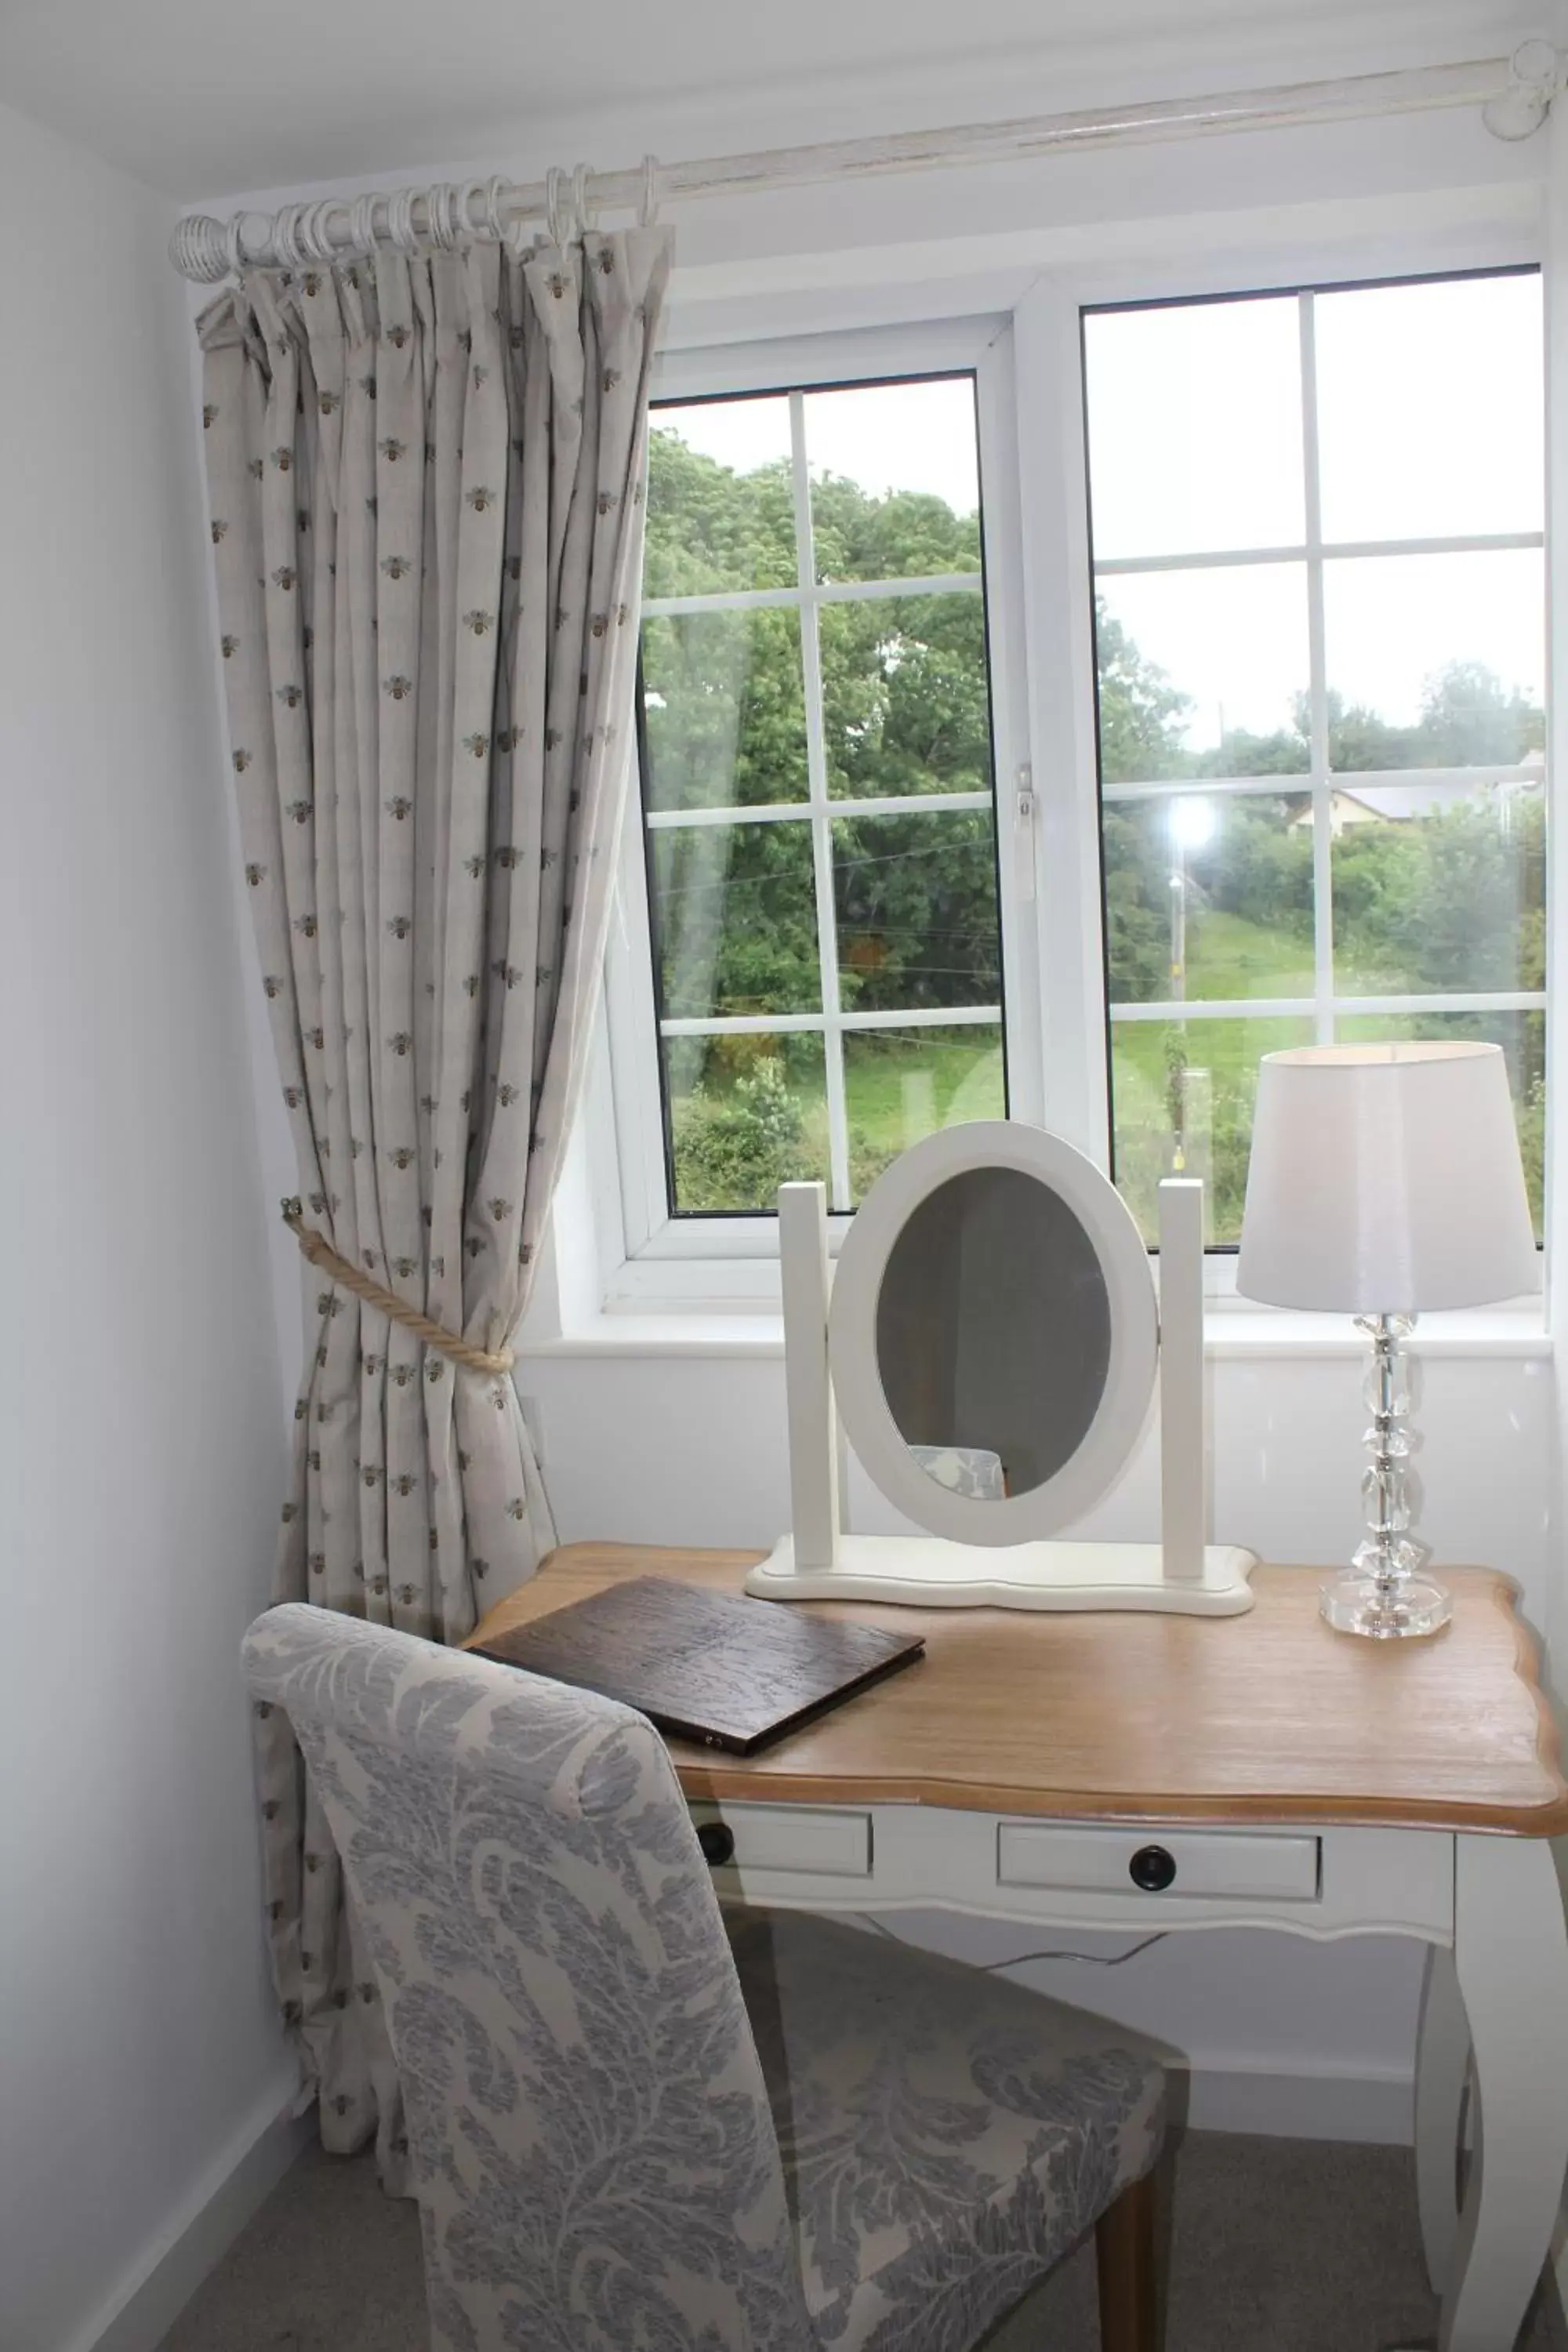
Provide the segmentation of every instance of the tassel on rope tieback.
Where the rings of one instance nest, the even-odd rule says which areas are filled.
[[[504,1376],[511,1370],[516,1358],[510,1347],[490,1351],[475,1347],[411,1306],[339,1254],[321,1234],[304,1223],[302,1203],[297,1196],[282,1202],[282,1215],[307,1261],[324,1271],[333,1281],[407,1329],[456,1364],[485,1375]]]

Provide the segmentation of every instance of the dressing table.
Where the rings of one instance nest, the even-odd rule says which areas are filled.
[[[931,1907],[1048,1928],[1144,1934],[1250,1925],[1324,1939],[1363,1934],[1412,1935],[1430,1947],[1415,2098],[1418,2195],[1426,2261],[1443,2304],[1439,2352],[1510,2352],[1548,2252],[1568,2158],[1568,1937],[1550,1839],[1568,1831],[1568,1795],[1528,1633],[1510,1579],[1484,1570],[1453,1570],[1454,1623],[1432,1642],[1384,1644],[1343,1640],[1318,1620],[1318,1571],[1264,1565],[1252,1573],[1252,1609],[1219,1623],[1183,1613],[1035,1613],[800,1601],[792,1604],[927,1636],[925,1661],[749,1759],[670,1743],[720,1891],[754,1903],[867,1915]],[[484,1619],[475,1643],[626,1577],[654,1575],[739,1593],[758,1553],[572,1544]],[[1468,2083],[1480,2109],[1460,2205],[1458,2155]]]

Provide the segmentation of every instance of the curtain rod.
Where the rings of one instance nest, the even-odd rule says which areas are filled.
[[[1539,128],[1563,81],[1561,59],[1550,43],[1533,38],[1503,58],[1194,98],[763,151],[660,166],[650,157],[633,171],[551,173],[543,182],[516,184],[499,178],[287,206],[277,215],[187,215],[177,223],[168,248],[174,267],[195,282],[214,283],[247,267],[321,265],[384,245],[449,247],[466,234],[502,237],[527,223],[546,226],[558,236],[568,215],[590,218],[601,209],[629,209],[650,220],[659,202],[761,193],[899,173],[1013,162],[1064,151],[1479,105],[1494,135],[1517,142]]]

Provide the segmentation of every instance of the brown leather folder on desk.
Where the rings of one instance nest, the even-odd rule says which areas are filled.
[[[723,1594],[658,1577],[640,1577],[595,1593],[475,1645],[486,1657],[614,1698],[640,1711],[665,1733],[744,1756],[755,1751],[921,1657],[924,1637],[890,1633],[868,1625],[826,1621],[779,1604]]]

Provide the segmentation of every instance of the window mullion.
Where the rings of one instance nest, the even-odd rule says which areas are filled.
[[[817,599],[809,477],[806,457],[803,394],[790,393],[792,468],[797,559],[810,816],[812,837],[829,1151],[830,1206],[841,1212],[852,1207],[842,1043],[830,806],[828,798]]]
[[[1317,397],[1314,297],[1304,291],[1299,298],[1309,644],[1310,752],[1312,807],[1315,1033],[1319,1045],[1334,1042],[1331,871],[1332,814],[1326,654],[1324,573]]]

